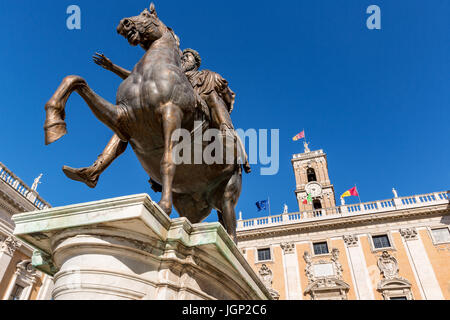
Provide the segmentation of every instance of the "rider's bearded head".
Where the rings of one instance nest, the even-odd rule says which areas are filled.
[[[201,64],[201,60],[200,56],[197,51],[196,51],[192,49],[187,49],[183,51],[182,62],[182,67],[184,72],[193,71],[197,70],[200,68]]]

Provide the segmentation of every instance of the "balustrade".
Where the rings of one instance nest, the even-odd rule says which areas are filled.
[[[38,194],[32,191],[21,179],[16,176],[5,166],[0,162],[0,179],[7,183],[9,185],[21,195],[35,206],[37,209],[42,210],[51,207],[47,202],[40,198]]]
[[[449,203],[449,191],[445,191],[413,196],[403,197],[394,199],[382,200],[352,205],[347,205],[331,208],[314,210],[302,212],[290,213],[268,217],[262,217],[246,220],[242,222],[237,230],[242,230],[255,229],[261,227],[267,227],[277,225],[291,224],[323,219],[356,215],[372,214],[403,209],[408,208],[412,208],[432,205]]]

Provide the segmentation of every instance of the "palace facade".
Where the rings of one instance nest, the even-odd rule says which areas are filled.
[[[50,277],[33,268],[31,262],[34,249],[29,245],[22,242],[13,236],[14,224],[11,218],[13,214],[46,209],[51,206],[40,197],[38,193],[30,188],[19,178],[4,165],[0,161],[0,300],[47,300],[51,299],[51,293],[53,282]]]
[[[336,196],[328,172],[327,158],[323,150],[311,151],[307,148],[304,153],[294,155],[292,161],[296,183],[295,194],[298,200],[299,212],[290,213],[286,212],[280,215],[244,220],[241,216],[238,222],[238,247],[254,270],[261,278],[276,299],[285,300],[319,300],[323,299],[354,300],[433,300],[450,299],[450,216],[449,191],[402,197],[393,189],[393,198],[352,205],[336,205]],[[309,193],[312,197],[312,203],[306,200]]]

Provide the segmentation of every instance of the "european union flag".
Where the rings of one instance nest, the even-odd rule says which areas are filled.
[[[263,210],[267,210],[268,204],[268,200],[262,200],[264,201],[259,201],[256,203],[257,209],[258,207],[258,212],[262,211]]]

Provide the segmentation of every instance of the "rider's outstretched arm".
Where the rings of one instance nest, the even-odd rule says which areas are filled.
[[[120,78],[125,79],[131,74],[131,71],[125,69],[119,66],[112,63],[110,59],[109,59],[105,56],[102,54],[96,53],[93,57],[94,62],[107,70],[111,71],[120,77]]]

